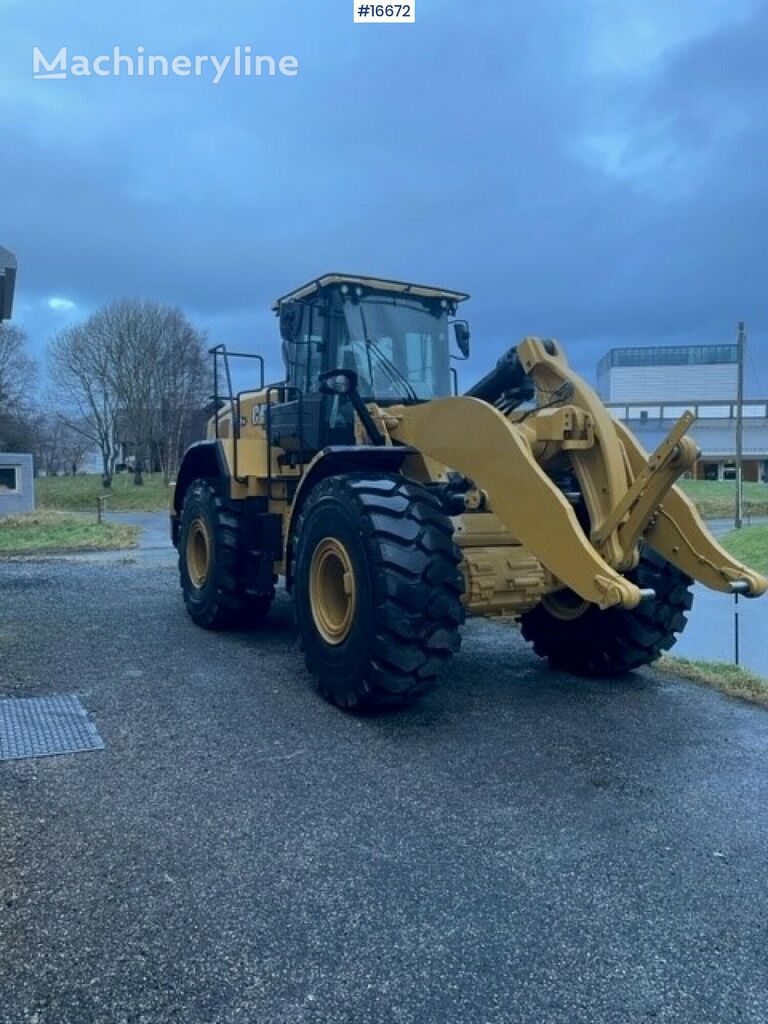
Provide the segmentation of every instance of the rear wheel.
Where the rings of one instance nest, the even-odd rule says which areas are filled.
[[[655,589],[656,597],[632,610],[613,608],[602,611],[567,590],[550,595],[521,619],[522,636],[532,642],[536,654],[547,658],[553,668],[589,676],[605,676],[632,670],[655,661],[662,653],[672,647],[687,623],[685,612],[692,607],[691,579],[652,551],[645,548],[638,567],[626,575],[640,587]]]
[[[181,518],[179,541],[179,570],[183,595],[188,614],[198,626],[214,630],[237,626],[255,625],[265,616],[271,604],[273,594],[256,597],[247,594],[245,577],[247,554],[240,514],[236,504],[225,499],[213,482],[200,479],[193,482],[186,493]]]
[[[416,699],[435,686],[438,676],[460,644],[459,629],[465,614],[460,600],[464,582],[458,567],[461,555],[453,540],[453,527],[436,502],[422,487],[402,477],[379,474],[351,474],[322,480],[307,498],[296,525],[293,564],[295,614],[307,665],[323,697],[346,709],[366,709],[402,706]]]

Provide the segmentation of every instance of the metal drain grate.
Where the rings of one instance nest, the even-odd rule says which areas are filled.
[[[88,718],[86,710],[76,695],[0,700],[0,760],[9,760],[104,749],[104,744],[95,727]]]

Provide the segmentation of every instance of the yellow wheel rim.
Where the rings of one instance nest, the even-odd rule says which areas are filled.
[[[316,628],[327,643],[337,645],[344,641],[350,632],[356,609],[356,583],[350,556],[343,544],[334,538],[326,538],[315,548],[310,567],[310,597],[311,609]]]
[[[571,621],[579,618],[592,606],[573,591],[565,589],[547,595],[543,600],[543,605],[555,618],[565,621]]]
[[[206,523],[200,517],[192,522],[188,532],[186,546],[186,558],[188,571],[191,582],[196,589],[202,588],[206,583],[210,570],[210,566],[212,546],[210,532]]]

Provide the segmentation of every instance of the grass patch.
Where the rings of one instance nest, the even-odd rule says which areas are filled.
[[[731,531],[719,540],[733,556],[746,565],[764,574],[768,573],[768,524]]]
[[[665,656],[655,666],[665,673],[677,676],[702,685],[708,685],[730,696],[736,697],[768,707],[768,680],[740,667],[729,663],[694,660]]]
[[[97,497],[107,496],[107,511],[168,511],[170,504],[171,488],[163,482],[162,474],[144,474],[144,486],[135,486],[133,475],[123,473],[114,477],[111,489],[103,489],[100,475],[91,474],[72,477],[41,477],[34,482],[37,501],[39,508],[95,513]]]
[[[106,522],[98,523],[82,516],[45,510],[33,513],[0,519],[0,554],[57,553],[61,551],[124,549],[135,546],[139,531],[137,527]]]
[[[682,479],[678,483],[681,488],[695,503],[701,515],[705,518],[725,518],[734,516],[736,501],[736,482],[720,481],[699,481]],[[744,508],[744,516],[768,516],[768,485],[757,483],[745,483],[743,486]]]
[[[37,505],[42,508],[88,512],[95,512],[97,496],[107,496],[107,509],[113,511],[165,511],[169,510],[171,490],[163,481],[161,474],[144,474],[144,486],[136,487],[132,475],[123,473],[116,476],[111,489],[104,490],[101,485],[101,476],[94,474],[65,477],[39,478],[36,482]],[[681,480],[680,485],[686,494],[693,499],[704,518],[722,518],[733,516],[735,509],[735,484],[730,482]],[[744,516],[768,516],[768,485],[748,483],[744,485]]]

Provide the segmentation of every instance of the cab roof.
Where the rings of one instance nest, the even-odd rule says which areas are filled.
[[[384,291],[426,298],[444,298],[457,303],[468,299],[469,295],[465,293],[441,288],[386,279],[339,273],[331,273],[322,276],[278,298],[272,305],[273,311],[278,312],[283,302],[304,300],[312,296],[324,288],[335,285],[355,285],[379,291]]]

